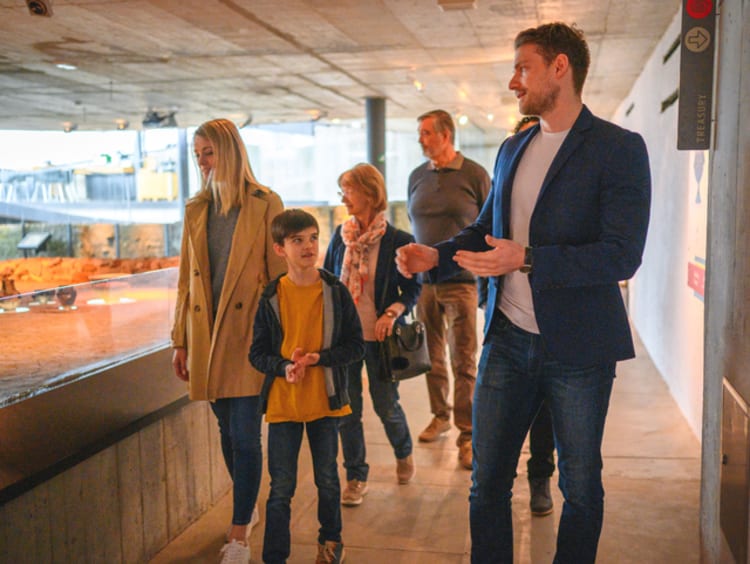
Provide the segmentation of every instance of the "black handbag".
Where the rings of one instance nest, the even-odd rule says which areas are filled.
[[[427,372],[432,369],[427,345],[425,325],[420,321],[415,320],[410,323],[404,324],[395,324],[391,335],[383,342],[384,358],[390,368],[391,381],[398,381],[414,377]]]
[[[380,355],[383,366],[379,373],[382,379],[394,382],[414,377],[432,370],[427,343],[425,326],[423,322],[415,319],[407,324],[394,323],[392,334],[380,343]],[[389,266],[386,272],[385,281],[380,302],[385,302],[390,275],[391,261],[389,260]],[[392,248],[389,256],[393,254]]]

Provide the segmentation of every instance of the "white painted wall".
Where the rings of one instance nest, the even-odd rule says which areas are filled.
[[[663,58],[680,33],[681,16],[678,12],[657,46],[629,95],[615,112],[613,121],[642,135],[648,147],[652,177],[652,201],[650,226],[642,266],[630,284],[629,305],[632,321],[644,344],[697,438],[701,437],[703,373],[704,319],[704,301],[688,284],[688,263],[701,268],[701,261],[705,261],[707,205],[708,152],[676,150],[678,102],[661,112],[661,103],[679,87],[679,47],[664,64]]]

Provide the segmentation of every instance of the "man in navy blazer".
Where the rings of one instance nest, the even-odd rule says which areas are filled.
[[[565,499],[559,525],[555,563],[594,563],[603,519],[601,442],[617,361],[635,356],[632,338],[618,282],[632,277],[640,264],[647,231],[650,201],[650,173],[646,147],[640,136],[593,116],[580,99],[591,57],[581,31],[558,22],[521,31],[515,41],[514,72],[508,87],[516,94],[521,114],[540,116],[540,125],[508,138],[500,147],[495,166],[492,190],[477,220],[453,238],[431,247],[413,244],[398,249],[397,268],[406,276],[428,271],[429,279],[439,281],[461,268],[490,279],[483,349],[475,391],[473,429],[474,462],[470,500],[472,563],[514,562],[510,491],[524,438],[544,398],[551,409],[558,453],[559,485]]]

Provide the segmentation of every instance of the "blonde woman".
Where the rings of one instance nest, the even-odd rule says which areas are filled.
[[[194,153],[202,178],[202,187],[199,193],[188,201],[185,208],[175,320],[171,337],[174,350],[172,363],[176,376],[188,383],[191,400],[208,400],[218,421],[223,457],[233,481],[233,516],[226,543],[222,550],[222,562],[249,562],[250,554],[247,538],[261,480],[262,456],[260,435],[261,415],[258,407],[263,375],[251,366],[247,357],[252,341],[252,325],[263,285],[285,271],[284,260],[273,252],[270,230],[271,220],[284,209],[279,196],[257,182],[252,173],[244,144],[236,126],[227,119],[215,119],[202,124],[194,133]]]
[[[416,277],[409,279],[398,273],[394,263],[396,249],[413,241],[413,236],[388,224],[384,214],[387,204],[387,199],[384,178],[374,166],[362,163],[342,173],[338,180],[342,201],[351,217],[336,229],[328,248],[324,267],[337,275],[350,290],[360,317],[366,350],[364,362],[367,367],[369,390],[375,411],[381,420],[397,461],[396,470],[397,479],[400,484],[407,484],[415,474],[415,466],[412,454],[412,441],[405,414],[399,402],[398,383],[391,380],[389,367],[380,360],[379,345],[392,331],[395,324],[404,322],[401,317],[415,305],[421,289],[421,284]],[[361,504],[368,488],[367,481],[369,466],[366,462],[366,452],[362,421],[362,361],[349,365],[348,384],[352,414],[341,418],[339,424],[347,483],[342,496],[342,504],[350,506]]]

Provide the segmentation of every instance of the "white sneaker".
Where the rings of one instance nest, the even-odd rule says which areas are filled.
[[[249,564],[250,560],[250,551],[249,547],[233,539],[231,542],[225,544],[220,552],[221,556],[220,564]]]

